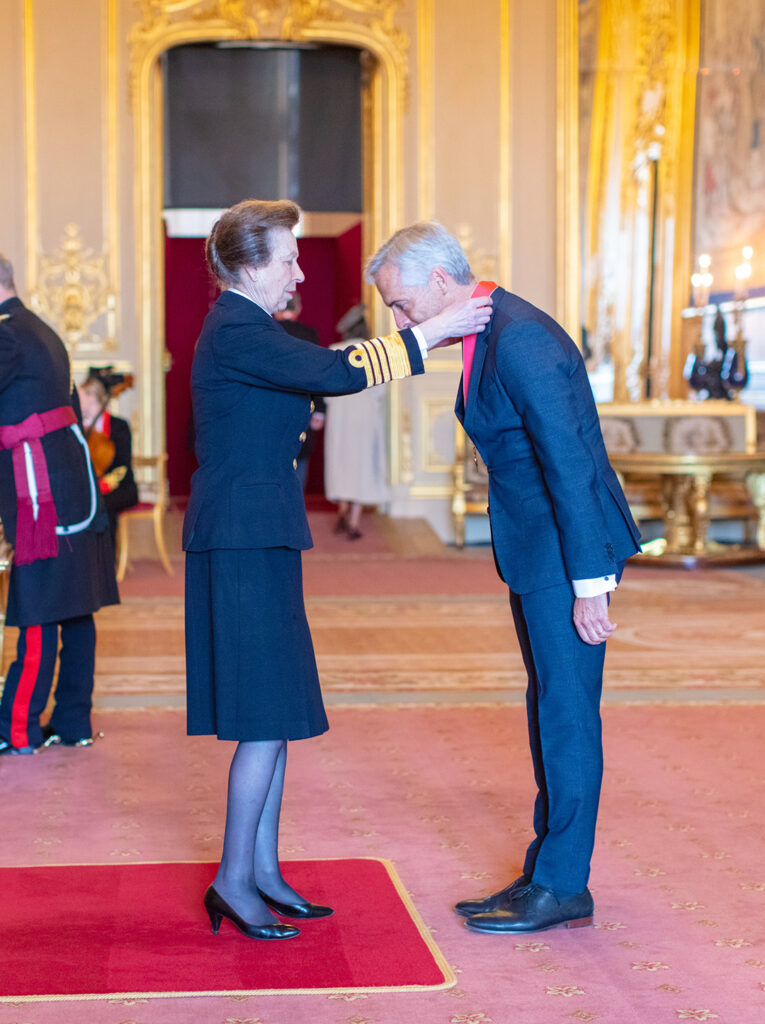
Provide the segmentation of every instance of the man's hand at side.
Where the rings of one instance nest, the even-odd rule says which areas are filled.
[[[578,634],[583,641],[591,645],[598,645],[606,641],[613,633],[617,627],[609,618],[607,594],[603,593],[594,597],[576,598],[574,602],[573,621]]]

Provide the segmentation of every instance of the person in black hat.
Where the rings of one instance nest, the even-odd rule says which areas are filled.
[[[130,426],[126,420],[111,413],[108,408],[111,399],[133,384],[133,376],[114,372],[113,366],[89,367],[87,378],[78,388],[85,433],[109,520],[112,541],[115,543],[117,520],[120,513],[136,505],[139,499],[138,492],[132,469],[132,436]]]

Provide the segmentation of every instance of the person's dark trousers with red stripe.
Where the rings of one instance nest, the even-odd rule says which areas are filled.
[[[61,647],[54,708],[49,724],[51,730],[65,741],[92,738],[90,714],[94,677],[96,631],[93,615],[89,614],[55,623],[20,628],[15,662],[9,668],[0,705],[0,735],[18,749],[39,747],[43,741],[40,718],[47,704],[53,682],[60,628],[61,632]]]

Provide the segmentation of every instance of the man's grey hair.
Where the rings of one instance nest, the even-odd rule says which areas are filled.
[[[14,280],[13,266],[11,262],[0,253],[0,287],[8,291],[16,292]]]
[[[365,278],[370,283],[375,283],[376,276],[385,265],[390,263],[398,267],[401,277],[401,285],[419,287],[426,285],[434,267],[440,266],[459,284],[469,284],[473,277],[466,254],[457,240],[437,221],[415,223],[394,233],[368,261],[365,267]]]

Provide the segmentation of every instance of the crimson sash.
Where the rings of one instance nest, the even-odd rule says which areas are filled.
[[[467,403],[467,398],[471,368],[474,355],[477,335],[473,334],[463,338],[463,395],[465,403]],[[476,297],[489,296],[498,287],[494,282],[484,281],[480,281],[474,290],[471,297]]]
[[[30,416],[20,423],[0,427],[0,449],[11,449],[17,498],[17,520],[14,562],[18,565],[29,564],[37,560],[56,557],[58,553],[57,514],[51,490],[47,465],[40,439],[47,434],[77,423],[76,413],[70,405]],[[37,517],[35,517],[34,504],[27,468],[26,446],[28,447],[32,473],[36,486]]]

